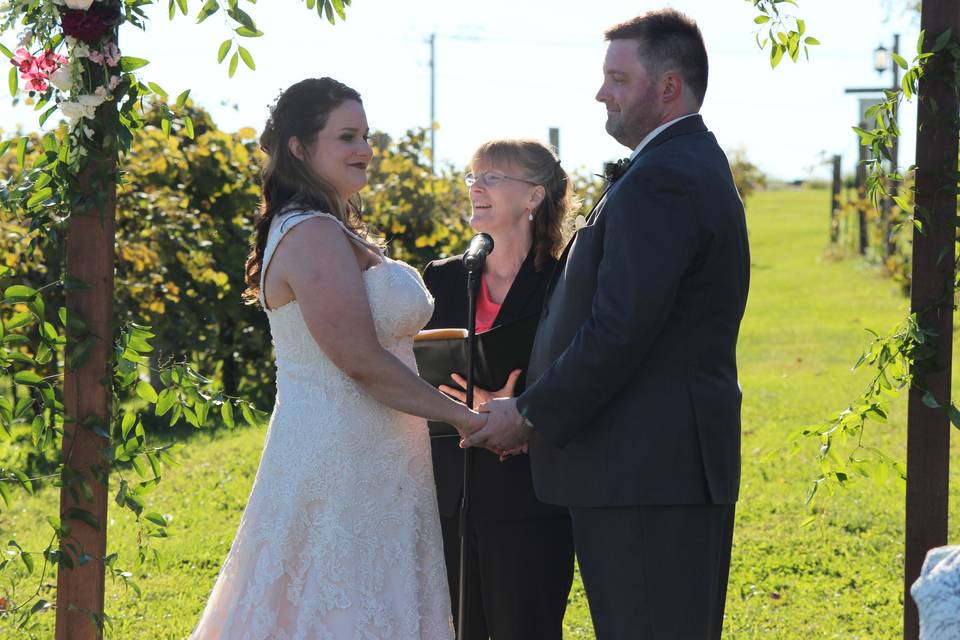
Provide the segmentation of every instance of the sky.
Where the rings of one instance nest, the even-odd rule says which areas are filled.
[[[353,0],[346,21],[333,26],[306,8],[303,0],[262,0],[257,4],[243,4],[265,36],[240,41],[253,55],[258,69],[250,71],[242,63],[233,79],[215,60],[220,43],[231,34],[221,11],[200,25],[182,15],[169,22],[165,1],[152,8],[146,33],[126,25],[119,36],[122,53],[150,60],[141,77],[158,83],[173,97],[189,87],[193,100],[211,112],[220,129],[262,128],[270,104],[282,89],[306,77],[331,76],[360,91],[371,128],[395,135],[430,122],[430,34],[435,34],[437,153],[439,162],[462,167],[480,143],[496,137],[531,137],[547,141],[549,127],[560,128],[560,156],[565,166],[597,173],[605,161],[630,154],[604,132],[605,107],[593,99],[602,80],[605,28],[646,10],[667,6],[682,10],[699,22],[710,59],[709,87],[701,114],[726,151],[740,150],[772,178],[790,180],[830,176],[824,158],[841,153],[845,174],[854,172],[858,144],[851,127],[858,119],[858,96],[844,94],[845,88],[887,86],[893,79],[873,70],[873,50],[881,43],[890,48],[894,33],[901,34],[901,54],[911,61],[919,33],[918,18],[897,8],[903,0],[798,0],[799,7],[784,6],[805,20],[808,32],[823,44],[811,48],[810,61],[784,62],[772,71],[768,52],[759,50],[754,38],[756,11],[748,0],[674,0],[670,2],[583,0]],[[0,98],[0,125],[6,132],[19,126],[35,131],[37,113]],[[914,158],[916,106],[908,103],[901,113],[901,166],[909,166]],[[16,35],[7,32],[0,40],[11,49]],[[200,0],[189,0],[192,15],[199,9]]]

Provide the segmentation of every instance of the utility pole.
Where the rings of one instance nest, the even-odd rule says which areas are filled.
[[[435,143],[436,125],[436,98],[436,62],[435,52],[436,34],[434,31],[427,40],[430,46],[430,137],[431,167],[431,173],[436,174],[436,147]]]

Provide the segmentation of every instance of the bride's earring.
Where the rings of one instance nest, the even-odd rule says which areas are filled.
[[[534,220],[534,216],[533,216],[532,212],[528,214],[528,220],[532,222]]]

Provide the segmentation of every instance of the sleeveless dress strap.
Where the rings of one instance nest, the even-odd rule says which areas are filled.
[[[317,218],[327,218],[335,221],[350,240],[376,253],[382,258],[384,253],[378,246],[366,240],[346,227],[336,216],[325,212],[312,210],[294,210],[283,211],[274,219],[271,225],[261,267],[259,295],[261,305],[264,309],[268,309],[265,298],[264,291],[265,278],[270,261],[283,236],[298,224],[306,220]]]

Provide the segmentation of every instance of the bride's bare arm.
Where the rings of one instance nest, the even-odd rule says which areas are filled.
[[[378,401],[399,411],[454,425],[462,431],[472,432],[482,426],[485,419],[433,388],[379,343],[358,260],[350,242],[335,221],[327,219],[314,219],[301,222],[281,239],[282,251],[277,251],[269,267],[272,272],[271,281],[283,280],[293,292],[309,330],[320,348],[334,364]]]

